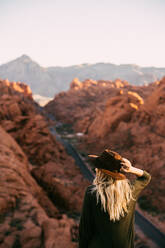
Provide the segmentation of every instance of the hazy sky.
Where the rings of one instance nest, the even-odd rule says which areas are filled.
[[[5,63],[22,55],[26,54],[43,66],[65,66],[85,63],[108,62],[117,64],[132,63],[144,66],[150,66],[165,67],[165,0],[0,0],[0,64]]]

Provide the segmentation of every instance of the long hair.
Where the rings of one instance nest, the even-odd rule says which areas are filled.
[[[129,180],[127,179],[121,180],[117,180],[106,174],[102,172],[98,169],[96,172],[96,176],[94,180],[93,181],[93,185],[96,185],[95,186],[92,191],[96,191],[97,202],[98,204],[100,198],[101,202],[101,206],[105,213],[107,211],[109,215],[110,221],[115,221],[113,222],[120,220],[120,218],[125,216],[125,215],[128,211],[128,205],[131,199],[133,199],[134,201],[132,194],[132,187]]]

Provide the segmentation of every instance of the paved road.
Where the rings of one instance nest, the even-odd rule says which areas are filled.
[[[147,237],[156,243],[158,247],[163,248],[165,248],[165,234],[164,234],[155,226],[148,220],[142,215],[137,211],[135,213],[135,222],[140,228]],[[72,156],[75,160],[76,163],[80,168],[85,178],[87,178],[91,183],[93,180],[95,175],[94,172],[90,171],[87,166],[83,161],[78,153],[72,145],[68,142],[60,138],[54,127],[50,127],[50,130],[52,134],[56,136],[56,138],[59,142],[63,144],[68,154]]]

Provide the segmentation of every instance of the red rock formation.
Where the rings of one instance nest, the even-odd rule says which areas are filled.
[[[65,202],[66,210],[75,211],[80,211],[84,189],[87,184],[82,175],[79,169],[75,164],[73,159],[67,155],[63,147],[55,138],[50,132],[48,128],[48,125],[42,115],[36,113],[36,109],[33,101],[28,99],[21,94],[15,95],[8,90],[8,94],[1,95],[0,104],[1,107],[0,112],[0,124],[18,143],[22,148],[32,165],[32,172],[35,177],[51,194],[54,201],[58,194],[58,201],[56,201],[57,206],[60,201]],[[62,185],[67,186],[67,194],[64,193],[64,186],[62,191]],[[79,204],[76,203],[80,200]],[[73,192],[73,187],[74,189],[74,195]],[[10,88],[10,85],[7,86]]]
[[[26,97],[30,99],[32,99],[32,92],[29,86],[24,83],[18,82],[9,82],[9,80],[7,79],[5,80],[0,80],[0,91],[1,89],[0,95],[7,94],[12,95],[16,95],[20,93],[21,93]]]
[[[101,80],[97,81],[91,80],[85,80],[84,82],[80,82],[77,78],[71,82],[70,89],[66,92],[62,92],[55,96],[54,100],[50,101],[45,107],[45,110],[49,113],[54,114],[56,118],[64,123],[70,123],[74,125],[74,129],[82,132],[87,133],[89,125],[95,117],[105,109],[107,102],[111,97],[115,96],[119,96],[123,93],[131,91],[138,93],[141,97],[145,97],[150,94],[155,85],[150,85],[149,89],[145,86],[140,87],[129,85],[129,83],[125,81],[122,81],[118,79],[114,82]]]
[[[81,83],[78,79],[74,79],[71,83],[69,92],[62,92],[55,96],[54,100],[49,102],[45,107],[45,110],[49,113],[54,113],[57,119],[65,123],[75,123],[74,129],[79,122],[77,131],[78,130],[83,129],[80,131],[85,132],[88,127],[88,123],[93,119],[94,119],[96,114],[104,109],[106,100],[109,95],[115,95],[120,93],[120,89],[116,88],[114,83],[110,81],[101,81],[87,80]],[[121,82],[122,88],[126,86],[128,82]],[[82,122],[80,124],[80,119]],[[82,127],[80,128],[79,124]]]
[[[70,90],[66,92],[57,95],[54,100],[47,105],[45,109],[56,116],[57,119],[65,123],[71,123],[76,132],[84,132],[84,138],[81,138],[82,143],[78,147],[85,150],[87,154],[92,153],[96,154],[101,152],[108,147],[117,151],[131,160],[134,165],[147,170],[152,174],[152,180],[150,184],[143,193],[140,201],[143,206],[152,212],[161,213],[165,212],[164,192],[165,174],[164,168],[165,154],[165,136],[164,132],[165,110],[165,77],[160,82],[156,82],[146,86],[135,87],[118,80],[117,82],[101,81],[94,82],[89,80],[82,83],[72,82]]]
[[[23,247],[29,248],[33,247],[38,248],[42,245],[47,248],[56,246],[61,248],[70,247],[75,247],[76,244],[72,242],[71,230],[77,225],[73,220],[68,218],[65,214],[61,215],[58,215],[59,212],[49,199],[45,193],[37,184],[30,174],[29,171],[29,164],[26,156],[19,146],[9,134],[7,134],[0,126],[0,178],[1,176],[0,185],[0,248]],[[60,239],[62,235],[63,240]],[[53,246],[50,244],[56,244]]]
[[[0,248],[15,247],[41,247],[41,241],[45,248],[56,246],[60,248],[77,246],[72,241],[75,235],[74,230],[77,226],[74,220],[67,217],[65,213],[70,212],[71,214],[80,212],[85,188],[89,184],[84,178],[71,156],[67,155],[64,148],[49,131],[48,125],[45,119],[36,109],[37,104],[34,103],[32,98],[27,92],[26,87],[22,87],[21,83],[15,84],[4,81],[0,81],[0,154],[0,174],[2,177],[0,188],[0,216],[3,216],[0,225]],[[54,233],[50,230],[55,227]],[[20,86],[24,91],[20,91]],[[63,239],[60,238],[63,233]]]

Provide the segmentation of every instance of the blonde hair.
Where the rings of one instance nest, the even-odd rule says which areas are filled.
[[[96,191],[97,203],[99,202],[99,197],[101,201],[101,206],[105,212],[107,211],[109,215],[110,221],[115,221],[113,222],[120,220],[120,218],[125,216],[125,215],[128,211],[128,205],[131,199],[133,199],[134,200],[132,196],[132,187],[129,180],[127,179],[121,180],[117,180],[106,174],[97,169],[96,172],[96,176],[94,180],[93,181],[93,185],[96,185],[95,186],[92,191]]]

